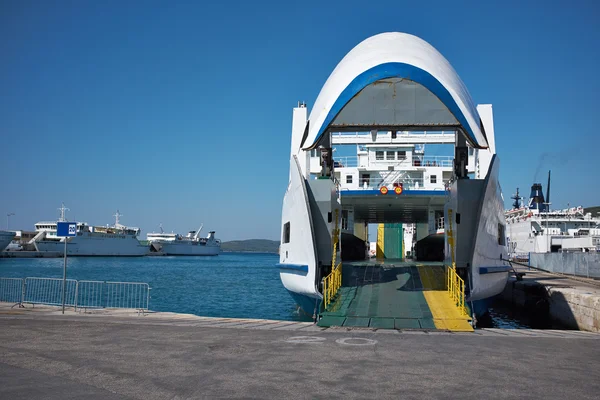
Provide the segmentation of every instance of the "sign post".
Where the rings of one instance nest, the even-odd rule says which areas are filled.
[[[63,315],[65,310],[66,292],[66,285],[67,263],[67,242],[69,237],[73,237],[77,235],[76,228],[77,228],[76,223],[72,222],[57,222],[57,237],[64,237],[64,241],[65,245],[64,250],[64,264],[63,273],[62,296],[62,313]]]

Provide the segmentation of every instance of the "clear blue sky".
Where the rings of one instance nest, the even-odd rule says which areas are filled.
[[[0,3],[0,104],[1,166],[0,227],[5,228],[7,212],[14,212],[10,227],[31,229],[37,220],[57,218],[56,209],[63,200],[71,210],[70,217],[94,224],[109,224],[117,207],[124,214],[123,223],[142,227],[144,233],[156,229],[161,221],[166,229],[185,232],[203,223],[224,239],[279,238],[281,204],[287,181],[292,108],[302,99],[310,108],[331,71],[351,48],[369,36],[386,31],[400,31],[418,35],[436,47],[455,67],[476,102],[494,104],[497,151],[502,161],[501,180],[507,199],[518,185],[526,195],[539,166],[537,179],[545,182],[547,169],[553,167],[552,206],[600,204],[599,165],[600,143],[595,126],[600,108],[600,7],[597,1],[546,2],[478,1],[378,2],[326,1],[302,2],[82,1],[38,1],[4,1]]]

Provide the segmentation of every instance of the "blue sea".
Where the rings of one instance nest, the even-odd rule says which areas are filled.
[[[149,283],[151,289],[150,310],[194,314],[200,316],[310,321],[305,315],[299,314],[293,300],[281,283],[276,264],[280,258],[275,254],[249,253],[224,253],[215,257],[134,257],[130,258],[74,257],[68,259],[67,275],[68,279]],[[33,277],[63,278],[63,259],[28,259],[0,258],[0,277],[18,278]],[[501,304],[494,304],[490,314],[491,320],[482,326],[512,329],[525,328],[545,328],[548,322],[532,322],[530,317],[517,312]]]
[[[278,270],[275,266],[278,261],[278,254],[244,253],[223,253],[215,257],[147,257],[119,258],[73,257],[68,259],[67,277],[71,279],[88,280],[138,282],[149,283],[151,290],[150,309],[154,311],[166,311],[216,317],[276,319],[281,320],[307,320],[305,316],[298,315],[294,301],[281,284]],[[63,259],[5,259],[0,259],[0,277],[45,277],[62,278],[63,268]]]

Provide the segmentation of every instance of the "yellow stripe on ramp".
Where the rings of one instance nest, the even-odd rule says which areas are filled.
[[[461,314],[458,308],[453,304],[449,295],[445,288],[445,273],[442,267],[418,265],[418,269],[421,281],[423,285],[423,293],[432,314],[434,323],[437,329],[444,330],[468,332],[473,332],[474,330],[470,323],[470,318]]]

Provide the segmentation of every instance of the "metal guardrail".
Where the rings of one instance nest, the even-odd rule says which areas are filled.
[[[133,309],[148,310],[150,290],[148,283],[120,282],[105,282],[107,295],[105,308],[129,308]]]
[[[66,290],[65,305],[76,308],[112,308],[135,309],[141,312],[149,310],[150,291],[151,289],[147,283],[129,282],[121,282],[76,280],[68,279],[66,283]],[[62,305],[62,279],[56,278],[42,278],[28,277],[23,279],[19,278],[0,278],[0,301],[22,304]]]
[[[101,281],[78,281],[78,290],[77,303],[78,307],[83,308],[104,308],[105,304],[105,290],[104,288],[105,282]]]
[[[359,183],[358,188],[354,189],[343,188],[342,190],[376,190],[380,189],[382,185],[393,187],[394,183],[390,182],[386,182],[386,177],[372,177],[366,182]],[[406,190],[446,190],[443,188],[435,189],[437,188],[425,189],[424,186],[424,178],[406,178],[404,179],[397,179],[398,183],[402,183],[403,189]]]
[[[342,266],[341,262],[336,265],[337,249],[339,238],[339,212],[337,208],[335,211],[335,226],[332,233],[333,244],[332,255],[332,272],[322,279],[323,287],[323,303],[326,311],[341,286],[342,280]]]
[[[454,158],[451,156],[426,156],[416,155],[411,158],[413,159],[393,157],[395,158],[388,158],[385,153],[382,159],[363,159],[364,162],[359,164],[359,156],[343,156],[334,158],[334,166],[337,168],[347,168],[360,167],[364,168],[388,166],[393,166],[399,170],[405,167],[453,167]]]
[[[0,301],[5,302],[15,303],[17,304],[21,302],[23,294],[22,292],[23,288],[23,279],[19,278],[0,278]]]
[[[28,277],[24,279],[23,288],[23,296],[22,303],[53,305],[62,305],[62,286],[63,280],[58,278],[40,278]],[[65,303],[66,306],[75,306],[76,293],[77,289],[77,280],[68,279],[66,280]]]
[[[446,285],[448,293],[453,303],[459,310],[462,315],[468,316],[468,312],[465,306],[465,284],[463,279],[456,273],[456,268],[453,264],[453,267],[447,266],[446,271]]]
[[[451,299],[462,315],[469,316],[468,312],[465,306],[465,284],[463,279],[457,274],[455,260],[455,250],[454,233],[452,228],[453,214],[454,214],[452,209],[448,209],[448,218],[449,222],[447,232],[447,239],[450,249],[452,266],[446,266],[446,289]]]
[[[330,274],[323,278],[323,296],[324,306],[326,310],[327,310],[341,286],[342,276],[342,267],[340,262],[333,270]]]

